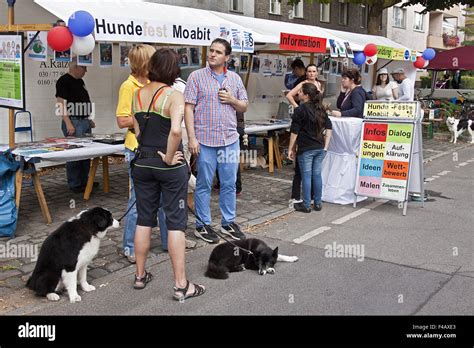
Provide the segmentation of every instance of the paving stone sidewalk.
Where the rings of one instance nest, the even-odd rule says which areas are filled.
[[[75,194],[67,189],[65,167],[52,170],[40,177],[53,221],[50,226],[45,223],[39,207],[34,188],[28,180],[24,180],[17,233],[14,239],[0,239],[0,246],[5,250],[10,249],[10,255],[0,255],[0,298],[15,290],[23,288],[35,265],[35,261],[30,258],[21,258],[14,256],[12,247],[17,249],[21,246],[31,248],[37,247],[38,252],[44,239],[62,223],[81,211],[96,206],[108,208],[117,219],[126,211],[128,188],[128,177],[125,164],[118,163],[110,165],[110,192],[106,194],[102,192],[102,182],[99,188],[94,190],[89,201],[84,201],[81,194]],[[286,165],[271,176],[266,169],[252,169],[244,171],[242,175],[243,185],[243,192],[237,199],[237,208],[238,216],[236,221],[245,230],[292,212],[288,207],[288,201],[290,197],[293,169],[291,165]],[[99,253],[91,265],[87,276],[96,279],[131,265],[121,254],[123,227],[110,231],[102,242]],[[464,140],[455,145],[443,141],[433,139],[423,141],[425,162],[433,160],[447,151],[451,151],[471,145]],[[187,232],[187,239],[196,247],[201,247],[207,244],[193,236],[194,217],[189,215]],[[220,216],[217,191],[213,191],[211,206],[214,225],[219,226]],[[152,234],[151,257],[163,253],[158,230]],[[103,174],[99,169],[95,180],[99,182]]]

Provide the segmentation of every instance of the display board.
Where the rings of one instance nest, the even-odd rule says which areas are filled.
[[[364,122],[362,127],[355,192],[355,194],[369,197],[392,200],[404,203],[404,216],[406,212],[406,206],[409,191],[420,193],[423,197],[423,184],[413,185],[412,181],[423,183],[423,173],[421,135],[419,106],[417,102],[365,102],[364,113]],[[413,153],[417,154],[416,159],[419,163],[413,164]],[[417,180],[410,180],[411,175],[415,176]]]
[[[23,33],[15,34],[6,34],[0,33],[0,107],[23,110],[25,109],[24,74],[23,36]]]

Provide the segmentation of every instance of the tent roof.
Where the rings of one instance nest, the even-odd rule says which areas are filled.
[[[427,69],[432,70],[474,70],[474,46],[465,46],[437,53],[434,59],[429,62]]]
[[[408,48],[393,41],[385,37],[328,29],[320,27],[287,22],[283,22],[235,15],[217,12],[212,12],[216,15],[231,22],[236,23],[248,28],[261,35],[267,37],[266,41],[255,40],[261,42],[279,44],[281,32],[289,33],[299,35],[303,35],[319,37],[330,39],[334,39],[342,42],[346,41],[350,43],[351,47],[354,51],[362,51],[365,45],[369,43],[373,43],[378,45],[407,50]],[[329,48],[329,41],[326,46]]]
[[[347,32],[307,25],[261,19],[212,11],[147,2],[142,0],[33,0],[39,5],[59,18],[67,21],[71,14],[80,9],[90,12],[95,17],[107,17],[131,19],[136,18],[144,19],[170,21],[186,24],[197,24],[216,27],[223,26],[252,31],[255,42],[272,44],[276,44],[275,48],[278,48],[281,32],[318,37],[337,40],[342,42],[348,41],[354,51],[361,51],[367,43],[403,49],[407,48],[385,37]],[[329,41],[326,46],[329,47]]]

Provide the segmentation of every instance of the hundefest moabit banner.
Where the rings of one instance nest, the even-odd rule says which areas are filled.
[[[106,18],[95,18],[96,23],[95,30],[95,37],[96,41],[142,42],[163,43],[187,45],[209,46],[215,38],[219,37],[219,28],[210,26],[183,24],[177,23],[166,23],[148,20],[132,19],[133,20]]]

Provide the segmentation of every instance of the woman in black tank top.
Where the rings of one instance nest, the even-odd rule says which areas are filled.
[[[135,237],[136,272],[134,284],[134,289],[143,289],[152,278],[152,274],[145,270],[145,264],[150,246],[152,228],[156,226],[156,217],[161,197],[168,230],[168,247],[175,279],[174,300],[180,300],[201,295],[206,291],[204,287],[187,281],[185,270],[185,230],[187,223],[187,185],[189,177],[188,166],[183,157],[181,139],[181,123],[183,118],[184,100],[182,93],[173,90],[169,87],[179,75],[178,54],[170,49],[160,49],[151,58],[148,66],[150,83],[136,92],[133,102],[134,126],[139,146],[133,169],[133,178],[137,200],[137,226]]]

